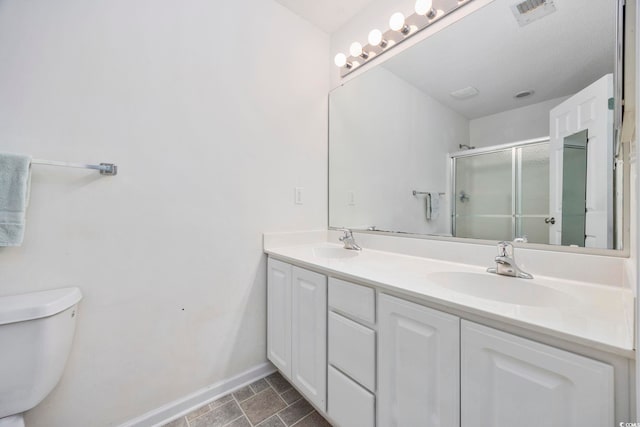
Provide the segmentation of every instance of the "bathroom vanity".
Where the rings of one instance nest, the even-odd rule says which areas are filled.
[[[337,231],[265,236],[264,247],[268,260],[268,358],[319,410],[337,426],[483,426],[610,426],[635,421],[634,267],[629,267],[630,217],[625,213],[627,180],[628,142],[621,140],[622,121],[624,90],[635,86],[635,73],[624,73],[623,60],[635,27],[635,2],[595,2],[588,8],[578,1],[545,2],[535,22],[514,22],[514,3],[496,0],[433,32],[401,52],[359,69],[340,70],[348,76],[329,94],[329,227],[358,230],[357,242],[346,233],[340,246]],[[496,256],[494,243],[500,240],[531,243],[520,248],[527,271],[517,269],[503,246]],[[497,261],[502,274],[506,263],[518,279],[489,273]],[[565,60],[575,55],[593,66]],[[559,77],[559,68],[571,77]]]
[[[533,281],[488,274],[483,267],[377,250],[349,251],[324,239],[315,242],[265,236],[265,251],[268,255],[268,358],[321,413],[337,426],[510,426],[568,425],[601,427],[631,420],[634,387],[630,380],[633,367],[633,295],[628,289],[535,275]]]

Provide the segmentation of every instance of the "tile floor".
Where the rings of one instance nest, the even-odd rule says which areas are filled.
[[[166,424],[164,427],[332,427],[280,374],[276,372],[234,392],[191,412],[185,416]]]

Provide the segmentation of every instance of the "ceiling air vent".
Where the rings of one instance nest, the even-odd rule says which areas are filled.
[[[450,94],[453,98],[460,99],[460,100],[470,98],[475,96],[479,94],[479,90],[474,87],[469,86],[452,92]]]
[[[520,1],[512,5],[511,9],[520,26],[525,26],[539,19],[556,11],[556,8],[553,0],[527,0],[523,1]]]

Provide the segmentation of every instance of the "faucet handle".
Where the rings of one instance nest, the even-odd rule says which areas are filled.
[[[513,255],[513,246],[511,242],[507,241],[502,241],[498,243],[498,256],[504,257]]]
[[[353,238],[353,235],[352,230],[351,230],[347,228],[341,228],[337,230],[340,231],[344,232],[344,235],[340,237],[339,238],[340,241],[344,241],[346,239]]]

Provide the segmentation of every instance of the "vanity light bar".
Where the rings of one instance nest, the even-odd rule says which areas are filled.
[[[335,56],[334,61],[335,65],[340,68],[340,75],[343,77],[395,46],[424,29],[436,21],[474,0],[416,0],[413,14],[405,18],[402,13],[397,12],[392,15],[389,22],[390,29],[383,33],[379,29],[374,29],[369,33],[367,45],[363,46],[358,42],[352,43],[349,50],[350,56],[340,53]],[[436,1],[440,5],[441,9],[435,5]]]

